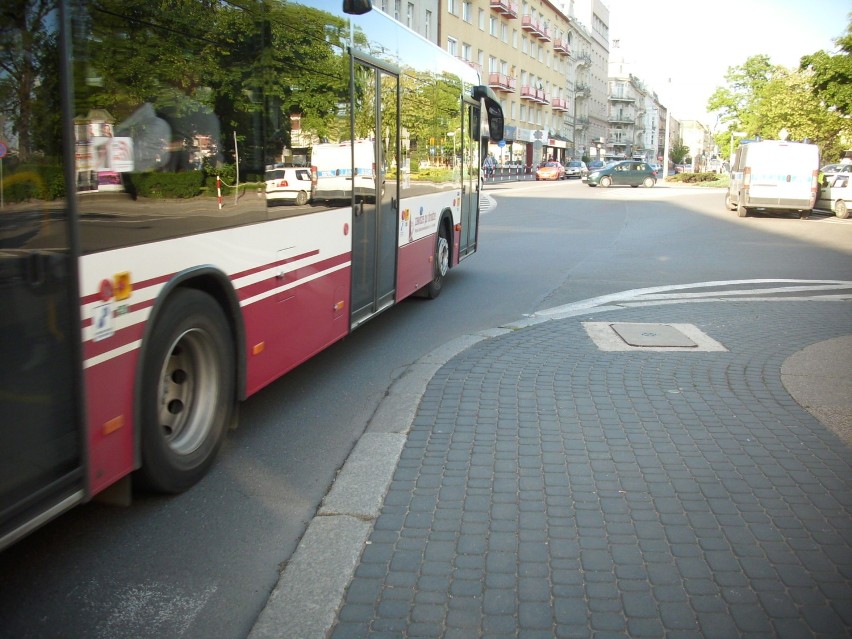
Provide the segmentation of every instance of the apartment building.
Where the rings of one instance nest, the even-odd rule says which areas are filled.
[[[597,154],[606,133],[606,73],[608,54],[608,10],[599,0],[376,0],[374,5],[477,69],[483,82],[492,88],[500,99],[506,121],[504,145],[490,144],[489,152],[500,162],[533,165],[550,157],[563,161]],[[596,27],[586,27],[573,13],[577,2],[584,5]]]
[[[666,136],[670,148],[682,140],[681,123],[667,115],[667,108],[656,93],[634,74],[616,43],[609,43],[609,10],[603,0],[374,0],[374,5],[477,69],[483,81],[499,95],[506,121],[504,146],[490,145],[489,151],[499,161],[533,165],[549,157],[564,161],[574,158],[611,159],[638,157],[657,162],[664,156]],[[684,141],[698,158],[704,156],[709,146],[700,123],[684,123]]]
[[[690,157],[692,161],[693,170],[698,171],[705,171],[707,161],[716,151],[711,131],[706,125],[695,120],[684,120],[681,124],[681,137],[683,144],[690,148]]]

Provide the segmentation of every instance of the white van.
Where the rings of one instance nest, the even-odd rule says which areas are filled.
[[[725,202],[729,210],[737,210],[739,217],[745,217],[750,210],[759,209],[798,210],[802,218],[809,215],[815,204],[818,192],[819,150],[817,145],[783,141],[761,141],[743,144],[737,149]]]
[[[315,144],[311,150],[311,165],[316,167],[316,199],[334,200],[351,199],[354,187],[356,195],[370,196],[375,194],[375,154],[374,143],[370,140],[360,140],[353,143],[349,142]]]

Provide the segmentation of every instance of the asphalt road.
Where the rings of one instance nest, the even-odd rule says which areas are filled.
[[[63,516],[0,555],[0,637],[203,637],[241,638],[247,635],[313,514],[391,382],[412,362],[455,337],[494,327],[534,312],[614,292],[644,287],[754,278],[852,280],[852,221],[816,214],[808,220],[772,215],[738,218],[724,208],[722,191],[660,187],[652,189],[592,189],[576,181],[488,186],[489,206],[481,221],[481,251],[453,271],[441,297],[434,301],[410,300],[379,317],[242,405],[239,429],[230,433],[214,471],[199,485],[184,495],[169,498],[139,497],[129,509],[88,504]]]

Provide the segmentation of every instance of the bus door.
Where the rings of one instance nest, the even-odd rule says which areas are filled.
[[[74,245],[69,209],[58,199],[47,203],[39,199],[49,175],[62,175],[62,164],[47,152],[27,160],[22,157],[27,148],[22,134],[15,157],[8,158],[6,145],[0,145],[0,190],[4,191],[0,203],[0,550],[85,497],[84,448],[80,403],[80,317]],[[12,21],[0,17],[9,41],[25,43],[30,35],[17,29],[24,21]],[[54,10],[36,27],[46,40],[55,36],[60,22]],[[13,100],[0,103],[0,121],[19,122],[18,104]],[[65,159],[73,160],[73,144]]]
[[[459,242],[459,260],[476,251],[477,241],[480,186],[481,174],[480,137],[480,110],[479,105],[464,103],[465,115],[465,131],[462,136],[463,152],[463,164],[461,210],[461,232]]]
[[[399,75],[357,60],[354,69],[354,113],[355,139],[367,139],[372,143],[353,142],[353,193],[351,327],[356,327],[377,313],[392,305],[395,297],[399,195]]]

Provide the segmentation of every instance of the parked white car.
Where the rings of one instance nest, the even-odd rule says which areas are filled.
[[[269,166],[265,172],[266,196],[270,203],[280,201],[289,201],[301,206],[307,204],[314,191],[314,185],[311,175],[311,170],[306,167],[299,167]]]
[[[815,208],[832,211],[837,217],[846,219],[849,215],[849,211],[848,207],[852,196],[852,173],[838,173],[827,178],[827,184],[821,186],[819,196]]]

